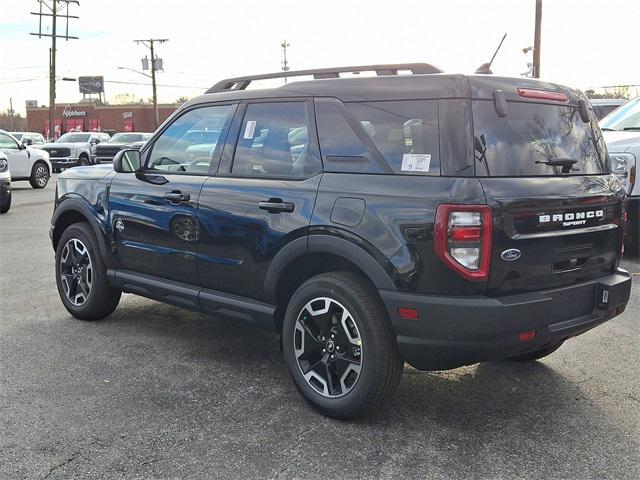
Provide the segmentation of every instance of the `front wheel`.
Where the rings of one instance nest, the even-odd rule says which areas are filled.
[[[0,203],[0,214],[2,214],[6,213],[10,210],[11,204],[11,193],[9,192],[10,193],[6,194]]]
[[[78,223],[70,226],[62,234],[56,249],[56,256],[55,263],[57,288],[61,299],[65,307],[74,317],[84,320],[98,320],[110,315],[118,305],[121,295],[121,291],[115,289],[107,282],[106,267],[100,255],[99,245],[91,227],[86,223]]]
[[[48,183],[50,177],[50,173],[48,168],[46,164],[40,161],[34,164],[29,181],[31,185],[34,189],[40,189],[45,188]]]
[[[88,166],[89,164],[89,160],[85,155],[81,155],[79,158],[78,162],[78,166]]]
[[[396,389],[402,374],[403,362],[398,351],[395,335],[387,316],[386,310],[373,288],[360,276],[352,273],[341,272],[323,274],[313,277],[300,286],[291,299],[285,313],[283,328],[283,346],[285,358],[296,386],[306,400],[323,413],[336,418],[348,419],[367,416],[384,404]]]

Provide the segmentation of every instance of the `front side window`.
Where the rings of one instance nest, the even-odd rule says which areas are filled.
[[[304,178],[312,175],[320,170],[317,160],[310,148],[307,109],[305,102],[284,102],[280,103],[248,104],[241,128],[235,152],[232,169],[232,174],[243,176],[262,176]]]
[[[17,150],[20,148],[19,147],[15,140],[8,135],[4,133],[0,133],[0,149],[13,150]]]
[[[226,127],[227,122],[235,109],[233,105],[222,105],[197,108],[190,111],[177,118],[154,142],[146,167],[147,170],[155,170],[170,173],[181,173],[204,174],[208,173],[213,159],[218,153],[219,140],[222,140],[221,133]]]

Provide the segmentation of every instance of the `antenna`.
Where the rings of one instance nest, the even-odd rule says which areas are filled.
[[[492,74],[491,67],[492,63],[494,60],[504,41],[507,35],[506,31],[501,40],[490,61],[490,62],[482,64],[475,72],[477,74]]]

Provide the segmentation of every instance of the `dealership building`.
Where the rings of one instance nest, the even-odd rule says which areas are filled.
[[[72,131],[105,131],[110,133],[135,131],[142,132],[151,132],[155,131],[154,110],[153,104],[104,105],[99,102],[82,102],[73,104],[56,105],[54,118],[55,122],[56,136]],[[39,132],[48,137],[49,127],[49,107],[26,106],[28,131]],[[175,104],[158,104],[160,124],[179,107]]]

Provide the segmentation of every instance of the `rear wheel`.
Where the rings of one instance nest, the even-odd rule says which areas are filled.
[[[44,162],[39,161],[34,164],[29,181],[31,185],[34,189],[40,189],[45,188],[48,183],[50,175],[49,168]]]
[[[523,354],[510,357],[506,358],[509,360],[519,362],[526,362],[538,360],[551,354],[560,348],[565,341],[561,341],[561,342],[553,344],[541,349]]]
[[[111,287],[107,280],[106,267],[100,255],[99,245],[91,228],[87,223],[78,223],[70,226],[63,233],[56,248],[56,281],[59,294],[64,306],[74,317],[85,320],[96,320],[104,318],[113,312],[118,305],[122,292]]]
[[[385,308],[371,286],[359,275],[345,272],[322,274],[307,280],[293,295],[286,310],[283,328],[283,346],[285,358],[296,386],[306,400],[323,413],[333,417],[348,419],[369,415],[384,404],[396,389],[402,374],[403,362],[398,351],[395,335],[388,319]]]

